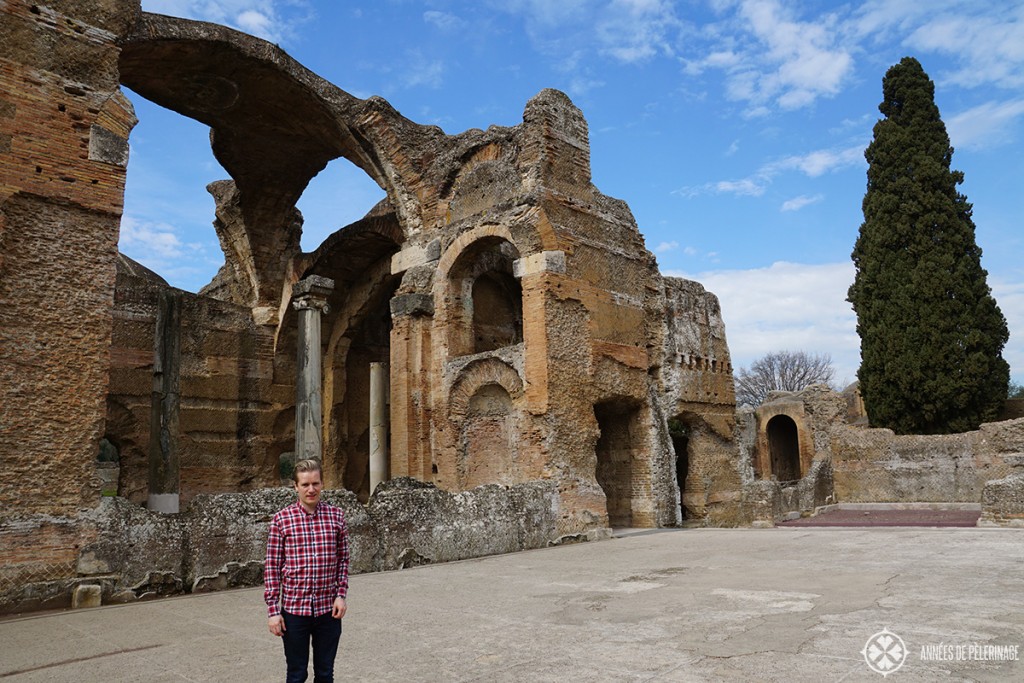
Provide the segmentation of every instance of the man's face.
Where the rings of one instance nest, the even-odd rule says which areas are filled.
[[[321,474],[318,470],[309,472],[298,472],[295,487],[300,503],[308,510],[312,511],[317,505],[320,499],[322,488]]]

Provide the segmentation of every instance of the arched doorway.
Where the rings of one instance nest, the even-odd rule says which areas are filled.
[[[799,480],[802,476],[800,461],[799,435],[797,426],[794,420],[786,415],[776,415],[770,419],[766,427],[766,433],[770,459],[771,472],[779,482],[791,482]]]

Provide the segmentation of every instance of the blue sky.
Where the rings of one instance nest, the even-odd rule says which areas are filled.
[[[142,0],[144,10],[225,24],[275,42],[306,67],[357,97],[384,96],[407,118],[452,132],[520,123],[525,103],[544,87],[564,90],[581,109],[589,123],[594,183],[602,193],[627,201],[663,273],[698,280],[720,297],[734,366],[745,367],[764,353],[783,349],[831,354],[839,382],[854,381],[860,353],[853,312],[844,298],[854,273],[850,255],[862,217],[866,164],[862,155],[877,120],[883,73],[905,55],[917,57],[936,84],[936,100],[955,148],[953,167],[966,173],[961,189],[971,202],[989,284],[1011,328],[1005,354],[1016,382],[1024,384],[1024,230],[1024,2],[960,0],[873,0],[851,3],[763,0]],[[223,260],[212,224],[214,207],[205,184],[227,176],[210,154],[207,128],[129,93],[140,121],[133,134],[120,248],[183,289],[195,291],[211,279]],[[298,204],[305,218],[303,249],[311,251],[330,233],[364,215],[384,193],[352,164],[340,158],[314,179]]]

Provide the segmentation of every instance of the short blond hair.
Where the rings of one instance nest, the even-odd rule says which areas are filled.
[[[297,462],[294,467],[292,478],[294,483],[298,484],[298,477],[300,473],[309,472],[316,472],[320,473],[322,479],[322,467],[320,461],[316,459],[305,459]]]

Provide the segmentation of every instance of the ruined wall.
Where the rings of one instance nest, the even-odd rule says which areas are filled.
[[[834,472],[836,497],[839,502],[980,502],[986,482],[1007,477],[1013,468],[1006,458],[1024,452],[1024,418],[1002,422],[983,424],[978,430],[961,434],[933,436],[897,436],[891,430],[862,428],[836,425],[831,433],[831,454]]]
[[[979,526],[1024,528],[1024,453],[1006,457],[1013,468],[1010,474],[1004,478],[988,481],[983,488],[981,501],[982,513],[978,523]]]
[[[790,512],[808,513],[828,502],[910,503],[919,502],[978,503],[984,498],[992,522],[1014,518],[1015,494],[1011,475],[1024,463],[1024,418],[981,425],[980,430],[959,434],[928,436],[896,436],[891,430],[863,427],[860,416],[848,410],[849,393],[838,394],[823,386],[813,386],[801,392],[773,394],[755,413],[757,441],[739,440],[757,469],[754,485],[745,488],[747,500],[753,505],[756,519],[777,519]],[[796,430],[797,456],[801,465],[800,478],[788,485],[775,480],[770,425],[779,415],[792,420]]]
[[[655,390],[663,418],[671,425],[669,437],[675,458],[670,466],[678,481],[682,481],[681,519],[709,524],[733,525],[749,522],[749,517],[742,505],[742,461],[734,438],[736,406],[731,362],[718,298],[696,282],[675,278],[664,278],[664,332],[663,353],[659,375],[660,385]]]
[[[664,299],[656,266],[625,203],[605,197],[590,184],[588,127],[580,111],[561,93],[545,90],[526,104],[522,125],[430,139],[434,158],[449,162],[435,184],[426,183],[417,206],[424,229],[409,232],[391,268],[404,277],[391,303],[392,473],[413,475],[459,491],[484,479],[504,483],[554,478],[560,484],[565,533],[608,525],[609,486],[619,525],[652,526],[676,522],[675,495],[664,421],[651,401],[650,368],[661,361]],[[628,433],[630,457],[620,448],[602,446],[602,433]],[[601,459],[633,463],[627,468],[602,464]]]
[[[117,494],[143,505],[149,494],[149,462],[161,446],[155,442],[150,425],[161,425],[161,418],[154,414],[154,395],[160,384],[153,374],[157,356],[166,356],[167,336],[175,336],[180,355],[174,363],[165,357],[160,363],[167,374],[177,374],[176,414],[168,435],[180,468],[179,488],[182,507],[196,494],[245,490],[278,484],[278,455],[292,449],[294,429],[294,372],[284,371],[276,375],[284,381],[275,381],[274,328],[254,324],[248,308],[177,290],[122,256],[117,279],[105,437],[118,448],[121,460]],[[178,310],[171,329],[158,334],[158,328],[172,324],[160,319],[161,302]]]
[[[521,125],[452,134],[407,120],[381,98],[358,99],[309,72],[274,45],[222,26],[142,13],[134,1],[63,2],[64,15],[24,2],[4,3],[0,109],[0,373],[3,469],[10,482],[34,476],[73,482],[47,497],[24,496],[16,484],[0,486],[5,567],[0,573],[0,590],[54,586],[79,574],[122,571],[99,556],[78,558],[77,547],[110,541],[119,528],[87,516],[105,491],[137,504],[169,496],[186,511],[156,522],[122,502],[103,504],[133,523],[127,533],[170,557],[198,532],[175,521],[196,514],[188,504],[203,493],[276,485],[278,457],[292,446],[297,316],[290,305],[295,282],[314,274],[336,282],[322,319],[324,476],[329,488],[347,487],[361,501],[370,497],[365,444],[369,363],[389,361],[391,377],[391,477],[409,476],[460,492],[484,483],[555,490],[554,523],[559,534],[584,534],[614,526],[665,526],[689,517],[699,523],[740,523],[737,469],[728,452],[733,428],[731,368],[717,301],[697,284],[663,280],[626,203],[602,195],[591,183],[588,130],[583,114],[563,93],[545,89],[526,104]],[[117,83],[210,127],[213,152],[232,179],[211,185],[226,265],[200,296],[181,292],[124,258],[115,272],[117,233],[132,112]],[[340,156],[362,169],[387,192],[387,199],[310,255],[298,252],[301,221],[294,205],[311,178]],[[191,569],[158,569],[157,582],[174,591]],[[447,516],[455,504],[431,499],[423,505]],[[451,533],[478,534],[488,548],[486,529],[471,527]],[[513,496],[507,503],[528,510],[533,503]]]
[[[66,521],[99,496],[94,466],[104,418],[118,231],[127,159],[127,137],[136,120],[130,104],[118,91],[116,37],[134,20],[139,4],[131,1],[69,2],[49,5],[10,0],[0,5],[0,469],[0,590],[23,582],[73,574],[76,536],[74,525]],[[28,532],[17,520],[25,514],[45,515],[47,521]],[[45,481],[46,495],[26,495],[26,486],[38,486]]]
[[[104,603],[129,602],[150,597],[261,584],[267,529],[274,512],[295,501],[294,489],[275,488],[246,493],[195,496],[188,511],[174,515],[155,514],[119,498],[106,498],[100,507],[81,513],[74,523],[82,528],[82,546],[73,578],[0,589],[0,613],[69,606],[71,590],[75,585],[101,585]],[[558,493],[552,483],[533,483],[508,487],[488,486],[454,494],[408,479],[389,482],[363,507],[349,491],[326,491],[323,499],[344,509],[350,532],[353,573],[388,570],[542,547],[558,541]]]

